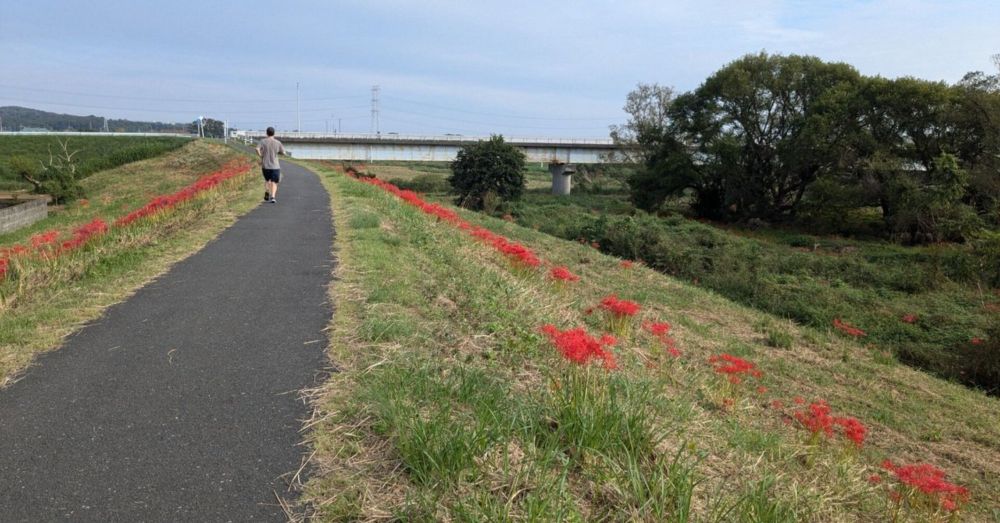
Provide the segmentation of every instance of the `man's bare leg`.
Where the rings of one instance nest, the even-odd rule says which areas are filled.
[[[278,188],[278,183],[274,182],[269,182],[271,187],[270,192],[272,199],[275,198]]]

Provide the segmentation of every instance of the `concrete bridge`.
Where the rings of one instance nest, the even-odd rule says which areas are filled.
[[[360,161],[394,160],[399,161],[453,161],[460,148],[487,138],[456,135],[434,136],[423,136],[388,134],[343,134],[286,132],[275,135],[294,158]],[[597,139],[505,138],[506,142],[513,144],[526,153],[527,161],[554,164],[582,164],[605,163],[608,154],[620,149],[609,139]],[[254,143],[266,135],[261,131],[234,131],[232,136]]]

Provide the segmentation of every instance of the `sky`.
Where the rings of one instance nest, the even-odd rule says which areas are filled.
[[[0,105],[19,105],[63,113],[161,121],[191,121],[201,116],[223,119],[238,128],[370,133],[373,86],[378,85],[378,130],[383,133],[483,136],[498,132],[510,137],[607,138],[609,125],[625,122],[625,96],[640,82],[671,86],[679,92],[693,90],[716,70],[748,53],[803,54],[853,65],[864,75],[907,76],[954,83],[969,71],[996,71],[991,56],[1000,52],[1000,0],[911,1],[895,0],[756,0],[478,1],[474,0],[284,1],[106,1],[0,0]]]

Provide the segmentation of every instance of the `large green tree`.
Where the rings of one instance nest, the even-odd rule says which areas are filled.
[[[524,189],[524,180],[525,155],[520,149],[504,141],[502,135],[494,135],[488,140],[482,140],[460,149],[451,165],[452,174],[448,180],[454,192],[458,195],[456,203],[469,208],[480,209],[497,201],[506,201],[519,199]]]
[[[720,218],[781,220],[794,214],[809,184],[825,173],[836,169],[850,159],[850,149],[844,147],[854,130],[843,113],[850,110],[850,97],[861,77],[850,65],[827,63],[813,57],[760,54],[746,56],[729,64],[711,76],[695,91],[677,97],[671,105],[668,122],[656,142],[656,152],[648,157],[645,172],[633,178],[633,194],[650,193],[651,185],[657,185],[656,197],[641,198],[636,203],[646,208],[657,207],[662,195],[688,190],[693,192],[699,214]]]

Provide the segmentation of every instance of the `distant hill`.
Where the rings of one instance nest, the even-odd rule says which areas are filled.
[[[17,106],[5,106],[0,108],[3,130],[12,131],[43,129],[54,131],[102,131],[104,127],[104,117],[92,115],[83,116],[55,113]],[[120,119],[107,119],[108,132],[170,132],[187,133],[189,124],[135,121]]]

